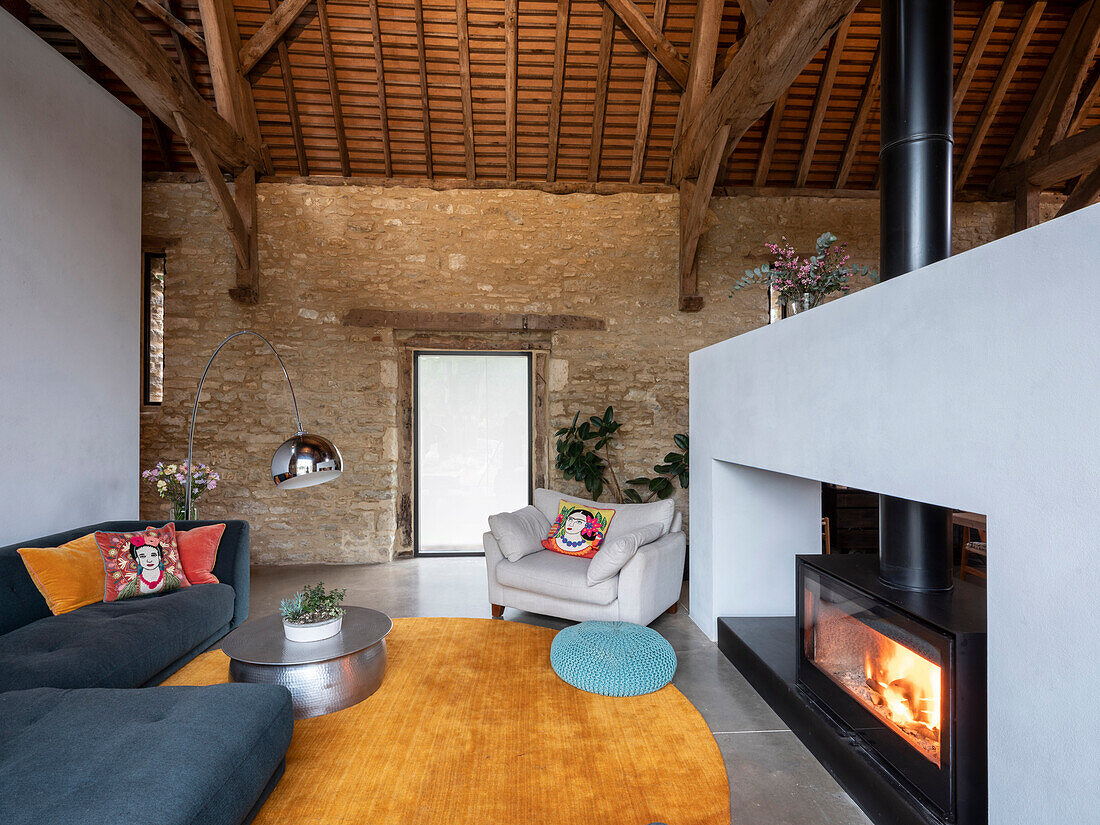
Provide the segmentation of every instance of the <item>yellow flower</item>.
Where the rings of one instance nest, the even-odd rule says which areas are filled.
[[[177,465],[173,464],[165,468],[165,472],[169,474],[174,474],[177,470]]]

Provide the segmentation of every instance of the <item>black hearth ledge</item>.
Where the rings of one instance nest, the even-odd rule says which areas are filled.
[[[796,686],[797,626],[793,617],[722,617],[718,619],[718,644],[720,649],[785,723],[876,825],[942,825],[942,820],[924,806],[909,790],[886,775],[858,740],[846,734],[819,709],[815,709],[814,699]]]

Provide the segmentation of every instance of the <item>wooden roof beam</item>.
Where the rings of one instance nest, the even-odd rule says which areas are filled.
[[[851,20],[850,15],[843,20],[833,37],[819,82],[800,160],[796,175],[795,186],[799,188],[805,186],[811,166],[835,80]]]
[[[652,24],[638,7],[630,0],[602,0],[605,4],[611,8],[627,28],[637,39],[649,54],[653,56],[680,88],[684,88],[687,84],[689,65],[680,55],[673,45]]]
[[[176,113],[180,113],[203,138],[210,151],[224,167],[238,171],[249,165],[263,166],[263,158],[258,145],[249,142],[200,95],[122,0],[32,0],[32,5],[73,34],[106,66],[160,119],[179,134]]]
[[[952,114],[956,116],[966,95],[1003,7],[1003,0],[996,0],[986,7],[983,12],[974,35],[969,45],[959,73],[954,82]]]
[[[257,148],[261,155],[261,164],[256,168],[268,175],[271,171],[271,166],[266,157],[260,134],[259,124],[253,100],[251,87],[240,71],[238,56],[240,45],[235,13],[231,0],[198,0],[199,11],[207,41],[207,52],[217,111],[229,121],[249,144]]]
[[[1081,88],[1100,43],[1100,2],[1093,1],[1089,6],[1088,13],[1078,33],[1065,70],[1054,97],[1036,152],[1042,153],[1054,143],[1062,139],[1067,135]]]
[[[239,61],[242,74],[247,75],[283,37],[286,32],[312,0],[282,0],[248,42],[239,49]]]
[[[377,102],[379,107],[384,169],[387,178],[393,175],[385,82],[383,57],[378,4],[377,0],[369,0],[372,32],[372,43],[375,62],[376,90]]]
[[[463,117],[463,130],[466,176],[468,180],[474,180],[476,176],[476,161],[473,123],[468,26],[468,17],[467,0],[457,0],[456,5],[461,100]]]
[[[734,143],[758,120],[790,86],[806,65],[821,49],[856,5],[859,0],[774,0],[763,19],[744,39],[743,44],[721,77],[701,109],[686,125],[674,150],[675,179],[697,175],[712,138],[725,125],[730,125],[729,140]]]
[[[1064,35],[1057,47],[1002,162],[1002,170],[1021,162],[1030,155],[1045,123],[1054,98],[1055,91],[1065,72],[1075,40],[1075,36],[1089,10],[1087,3],[1079,7],[1071,18],[1067,31],[1069,35]]]
[[[844,189],[857,153],[862,141],[864,131],[872,108],[879,95],[881,80],[881,48],[877,47],[872,61],[872,65],[863,88],[855,117],[852,123],[843,153],[841,163],[834,181],[834,189]]]
[[[658,63],[652,54],[647,54],[646,67],[644,74],[631,161],[630,183],[640,183],[642,177],[652,115],[656,85]],[[654,7],[653,22],[655,30],[662,31],[667,10],[668,0],[656,0]]]
[[[769,7],[769,0],[739,0],[738,3],[745,21],[745,27],[746,33],[758,24],[767,12]]]
[[[427,179],[432,180],[434,172],[432,153],[431,131],[426,61],[425,32],[422,0],[414,0],[414,13],[417,38],[417,50],[422,118],[422,129],[425,157],[425,170]],[[518,0],[508,0],[514,4]]]
[[[137,0],[137,4],[152,16],[167,26],[169,30],[184,39],[201,52],[205,54],[207,50],[206,44],[203,38],[189,26],[181,21],[167,8],[156,0]]]
[[[995,195],[1011,195],[1024,181],[1041,189],[1047,189],[1076,177],[1088,174],[1100,164],[1100,124],[1066,138],[1051,146],[1048,151],[1029,160],[1004,169],[997,175],[990,187],[991,193]]]
[[[548,134],[548,153],[546,182],[556,181],[561,117],[561,106],[564,88],[565,64],[569,24],[570,0],[558,0],[557,6],[554,62],[549,113]]]
[[[593,183],[598,180],[602,150],[609,81],[615,22],[615,14],[609,7],[603,6],[602,12],[600,46],[598,59],[596,83],[596,92],[593,111],[593,123],[589,157],[588,180]]]
[[[754,177],[754,186],[762,188],[766,185],[772,159],[777,141],[780,125],[784,113],[787,100],[787,94],[783,93],[772,107],[765,135],[765,140],[758,161]]]
[[[290,121],[297,165],[300,175],[309,176],[309,168],[298,106],[287,44],[281,36],[276,44],[277,54],[284,93],[287,100],[288,117]],[[269,9],[273,12],[278,8],[278,0],[268,0]]]
[[[516,124],[517,120],[518,76],[518,0],[505,0],[504,20],[505,26],[505,109],[506,131],[506,180],[511,181],[516,180],[517,172],[516,160],[517,138]]]
[[[1091,112],[1100,93],[1100,63],[1092,71],[1085,84],[1085,88],[1080,97],[1068,130],[1067,135],[1075,134],[1084,128],[1084,122]]]
[[[1100,197],[1100,164],[1078,181],[1055,217],[1060,217],[1096,202]]]
[[[958,167],[954,184],[955,191],[961,190],[974,166],[986,137],[1018,66],[1043,13],[1046,3],[1041,0],[1031,4],[1027,10],[1001,66]]]
[[[339,88],[328,20],[326,4],[327,0],[314,0],[317,4],[318,20],[320,28],[327,80],[328,84],[336,134],[342,174],[345,178],[351,176],[350,158],[347,143]]]

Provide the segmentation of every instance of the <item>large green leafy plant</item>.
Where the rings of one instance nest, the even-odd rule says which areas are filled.
[[[593,415],[582,422],[579,410],[575,415],[572,423],[556,432],[556,466],[566,478],[582,483],[593,500],[599,500],[606,489],[617,503],[641,503],[655,498],[666,499],[674,493],[676,483],[686,490],[689,482],[688,435],[676,434],[672,439],[681,452],[668,452],[662,463],[653,466],[653,476],[640,476],[629,480],[623,485],[614,469],[612,451],[615,436],[622,425],[615,418],[613,407],[608,406],[602,416]]]

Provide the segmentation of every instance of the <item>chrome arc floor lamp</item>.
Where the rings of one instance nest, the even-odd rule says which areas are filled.
[[[251,335],[263,341],[276,357],[286,379],[290,390],[297,430],[296,434],[282,443],[275,452],[271,464],[271,473],[274,483],[281,489],[301,489],[334,480],[342,474],[342,458],[336,446],[325,437],[305,432],[300,417],[294,389],[284,364],[276,349],[264,336],[249,330],[242,330],[226,337],[212,354],[205,367],[196,392],[191,416],[188,443],[186,498],[186,513],[190,518],[192,498],[192,456],[196,417],[203,384],[213,362],[219,353],[231,340],[244,335]]]

